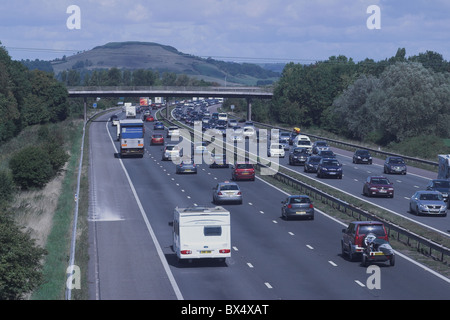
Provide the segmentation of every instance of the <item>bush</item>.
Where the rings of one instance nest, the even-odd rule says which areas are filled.
[[[12,220],[6,217],[4,213],[0,213],[0,300],[16,300],[24,298],[24,295],[31,292],[43,283],[42,267],[41,260],[47,251],[36,246],[34,241],[29,234],[21,231]]]
[[[49,182],[54,174],[54,170],[48,152],[44,149],[38,146],[30,146],[24,148],[12,156],[9,165],[12,172],[14,182],[23,189],[38,188],[44,187],[47,182]]]
[[[5,170],[1,170],[3,171],[0,171],[0,209],[6,207],[9,202],[11,201],[15,191],[15,187],[13,179],[10,173]]]

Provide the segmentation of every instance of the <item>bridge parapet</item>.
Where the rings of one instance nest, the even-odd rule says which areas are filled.
[[[150,96],[173,97],[186,97],[190,96],[195,97],[219,97],[250,98],[271,99],[273,95],[273,87],[183,87],[163,86],[143,87],[139,86],[135,87],[117,86],[105,86],[99,87],[93,86],[95,87],[68,87],[69,97],[125,97],[129,96],[138,97]]]

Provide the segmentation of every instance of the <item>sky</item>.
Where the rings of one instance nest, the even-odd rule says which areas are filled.
[[[279,62],[311,63],[328,59],[332,56],[343,55],[358,62],[367,58],[379,61],[394,56],[398,48],[405,48],[407,57],[430,51],[442,54],[445,60],[450,60],[450,1],[445,0],[261,0],[70,0],[17,0],[0,2],[0,41],[14,60],[35,59],[50,60],[72,55],[111,42],[135,41],[154,42],[171,46],[184,53],[202,57],[211,57],[218,60],[256,63]]]

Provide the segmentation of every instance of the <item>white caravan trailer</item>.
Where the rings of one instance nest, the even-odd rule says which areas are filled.
[[[215,207],[203,207],[175,208],[174,212],[173,229],[173,248],[177,255],[179,261],[186,259],[216,258],[225,261],[226,258],[231,256],[230,212],[219,205]]]

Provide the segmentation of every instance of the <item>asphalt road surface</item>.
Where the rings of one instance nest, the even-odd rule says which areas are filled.
[[[288,194],[259,179],[253,182],[239,182],[244,200],[243,205],[224,205],[231,213],[232,255],[225,263],[214,261],[195,261],[183,264],[178,263],[172,248],[172,229],[169,225],[175,207],[206,205],[212,206],[212,187],[218,182],[231,179],[231,169],[211,169],[206,165],[200,165],[197,175],[177,175],[172,161],[161,161],[161,146],[150,146],[149,139],[153,127],[151,123],[146,124],[146,151],[143,158],[121,158],[117,156],[118,142],[114,141],[115,129],[107,121],[109,114],[92,123],[90,131],[90,258],[91,299],[224,300],[371,299],[450,299],[450,281],[398,254],[394,268],[383,263],[376,266],[378,288],[372,285],[375,273],[356,261],[349,261],[341,253],[340,243],[342,224],[316,209],[314,221],[286,221],[281,218],[281,202]],[[346,163],[344,178],[336,181],[336,187],[362,192],[361,175],[353,176],[364,169]],[[397,193],[394,199],[380,199],[393,202],[398,198],[410,196],[411,192]]]

